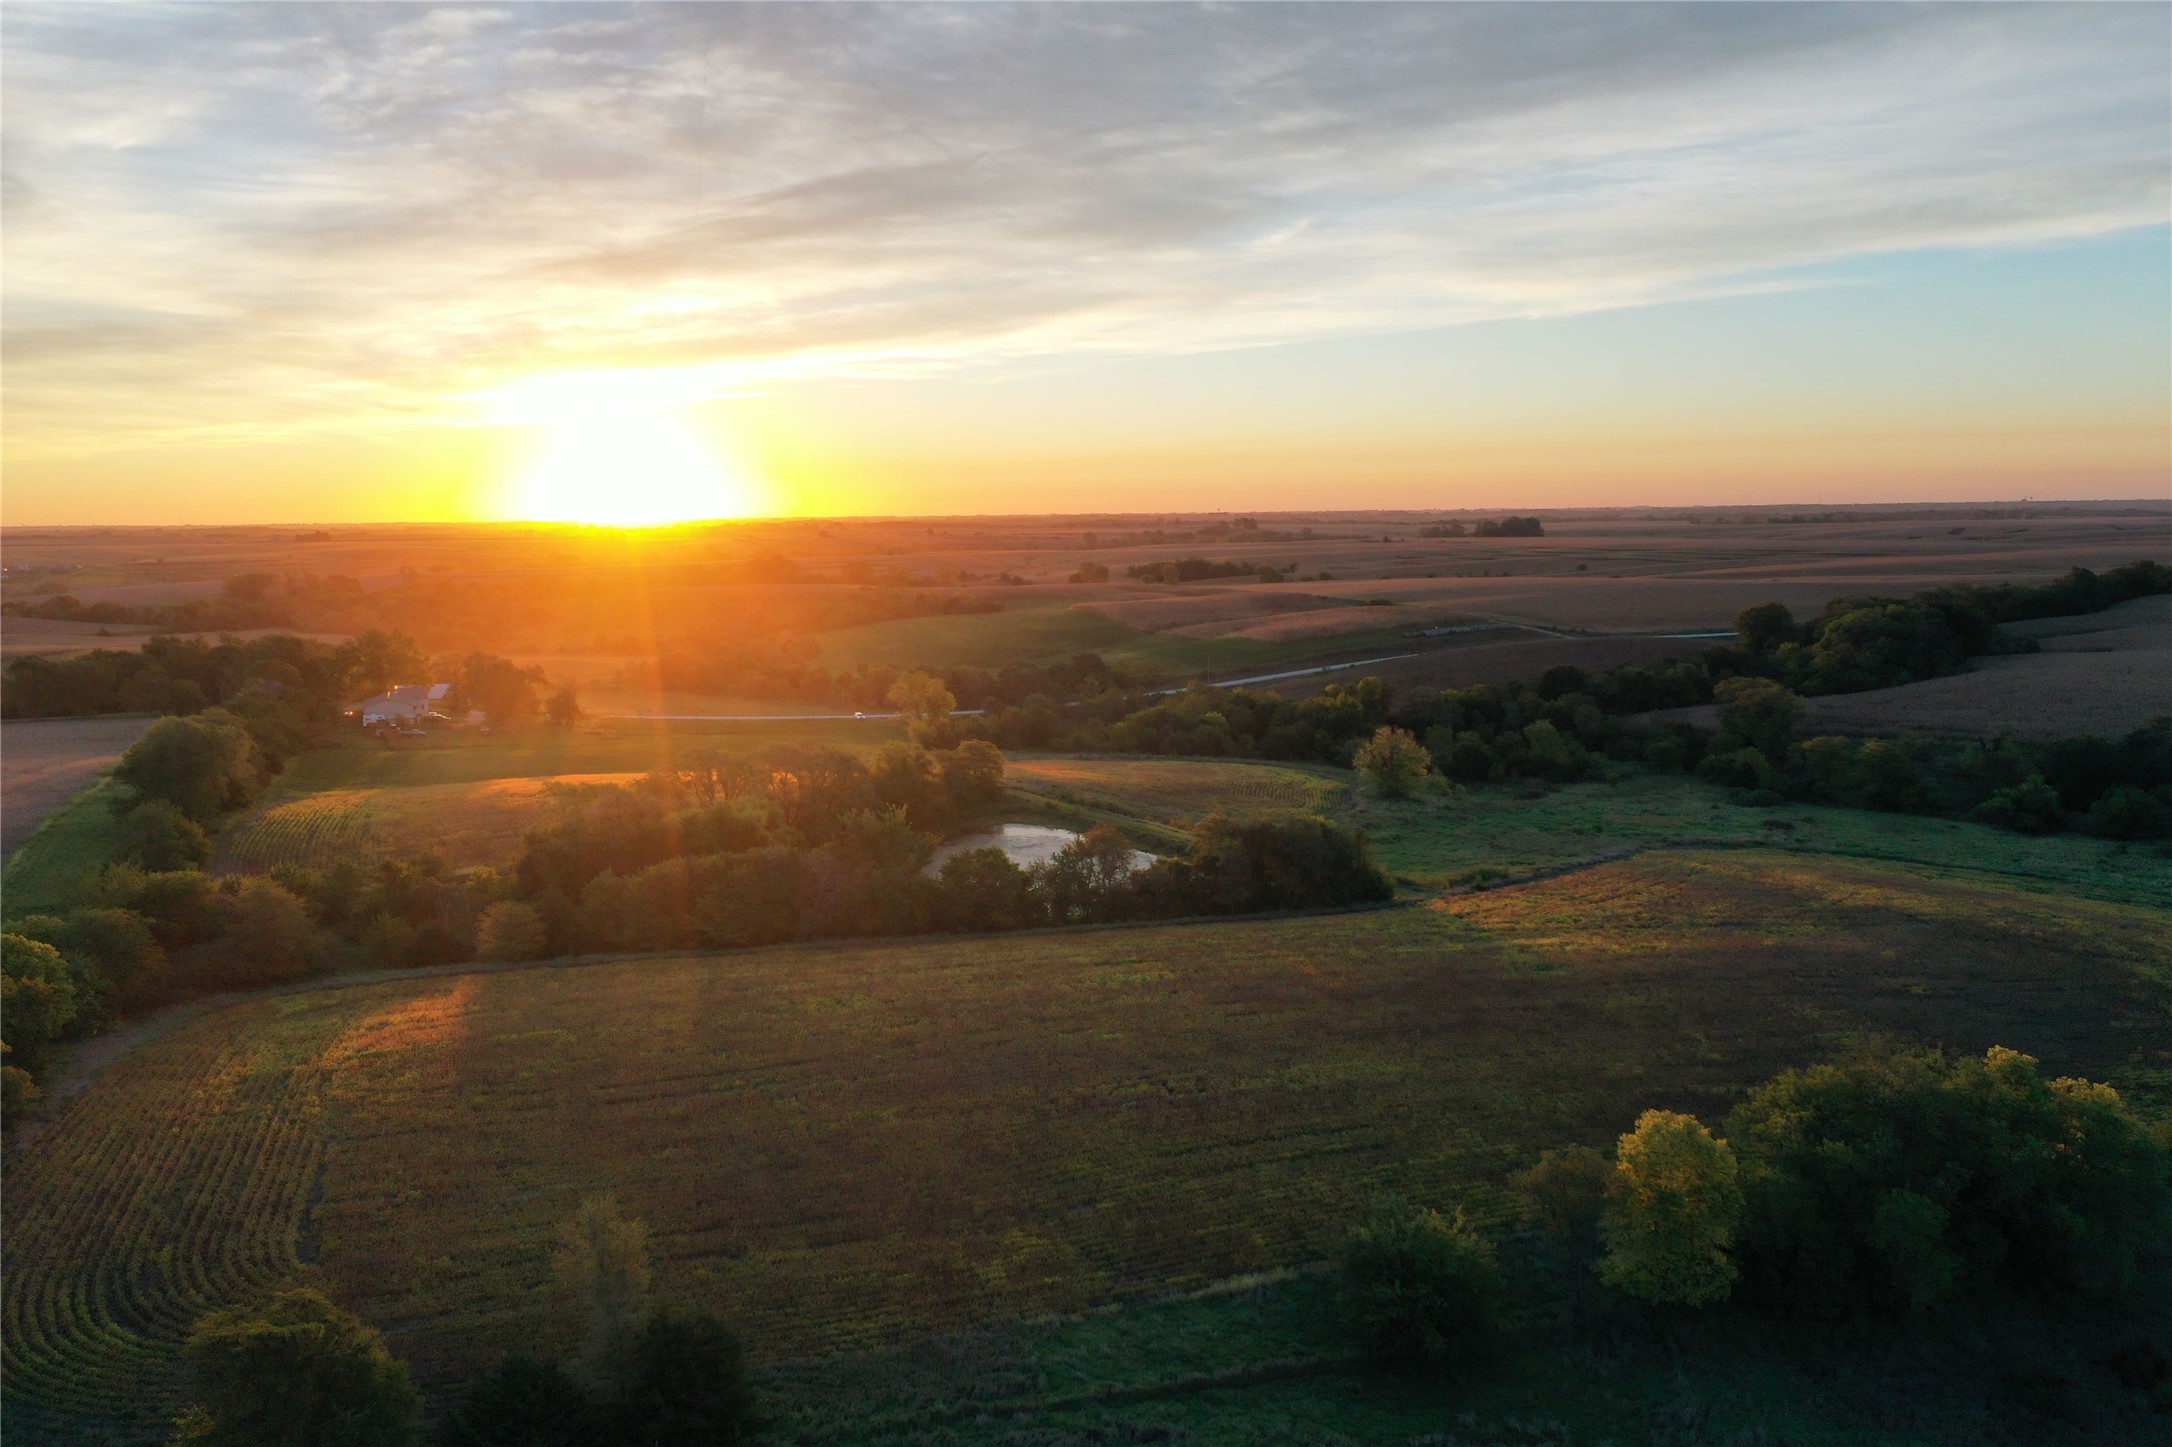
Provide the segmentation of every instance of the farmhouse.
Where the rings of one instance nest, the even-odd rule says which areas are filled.
[[[343,711],[348,717],[358,717],[365,727],[386,723],[413,725],[436,710],[436,705],[452,691],[449,683],[398,685],[386,692],[347,706]]]

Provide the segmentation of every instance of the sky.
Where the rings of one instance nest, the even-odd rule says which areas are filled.
[[[952,513],[2168,496],[2172,483],[2172,8],[2156,5],[296,5],[0,7],[0,518],[9,523],[328,521],[594,514],[630,498],[689,513]]]

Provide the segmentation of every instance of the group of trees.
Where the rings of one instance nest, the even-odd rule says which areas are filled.
[[[1511,516],[1496,520],[1480,520],[1469,526],[1457,519],[1420,527],[1419,536],[1429,538],[1451,538],[1468,536],[1487,537],[1533,537],[1544,536],[1543,522],[1537,516]]]
[[[1186,583],[1222,578],[1249,577],[1261,582],[1276,583],[1296,574],[1298,566],[1294,563],[1280,569],[1270,563],[1258,563],[1242,560],[1212,560],[1199,556],[1188,556],[1184,558],[1131,565],[1126,570],[1127,576],[1146,583]]]
[[[1727,1117],[1724,1138],[1687,1114],[1647,1110],[1609,1156],[1586,1146],[1548,1152],[1513,1180],[1528,1219],[1574,1268],[1621,1297],[1667,1308],[1698,1308],[1733,1299],[1767,1312],[1826,1321],[1905,1318],[1953,1306],[2116,1298],[2134,1288],[2141,1258],[2172,1241],[2172,1153],[2107,1085],[2045,1076],[2031,1057],[1996,1047],[1977,1060],[1883,1049],[1780,1076],[1755,1089]],[[1342,1258],[1345,1308],[1360,1344],[1380,1357],[1441,1361],[1498,1325],[1505,1288],[1493,1244],[1466,1219],[1393,1204],[1347,1236]]]
[[[403,682],[442,681],[454,685],[446,706],[462,712],[478,708],[500,727],[528,721],[544,710],[542,672],[478,650],[432,661],[405,633],[371,629],[335,645],[285,633],[252,639],[224,636],[216,643],[168,635],[151,636],[138,650],[99,649],[62,660],[31,655],[12,660],[0,680],[0,714],[13,718],[74,716],[120,712],[154,712],[183,716],[221,707],[247,727],[270,767],[338,727],[342,704]]]
[[[312,1288],[290,1289],[255,1303],[209,1314],[196,1323],[185,1348],[195,1391],[173,1447],[417,1447],[429,1440],[441,1447],[654,1447],[681,1443],[723,1447],[750,1439],[763,1423],[737,1336],[711,1313],[652,1307],[647,1233],[608,1194],[587,1198],[563,1229],[553,1260],[562,1305],[585,1321],[583,1347],[571,1365],[531,1352],[514,1352],[471,1381],[426,1437],[423,1397],[377,1331]]]

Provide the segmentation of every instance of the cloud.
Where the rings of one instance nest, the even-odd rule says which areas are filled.
[[[2162,63],[2172,26],[2162,7],[833,5],[205,6],[12,6],[5,56],[6,396],[16,446],[65,450],[276,430],[302,419],[356,426],[446,415],[456,399],[535,372],[635,365],[699,368],[716,383],[808,369],[967,368],[1083,352],[1168,353],[1634,305],[1815,280],[1815,269],[1886,251],[2053,243],[2167,220],[2172,97]]]

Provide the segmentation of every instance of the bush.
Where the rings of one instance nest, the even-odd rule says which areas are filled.
[[[1729,1134],[1745,1165],[1747,1208],[1740,1252],[1748,1290],[1778,1306],[1830,1318],[1866,1311],[1903,1313],[1971,1292],[2018,1290],[2045,1296],[2113,1293],[2131,1281],[2141,1252],[2172,1235],[2172,1159],[2109,1087],[2080,1080],[2043,1078],[2033,1058],[1995,1048],[1981,1059],[1950,1064],[1938,1055],[1878,1054],[1780,1076],[1755,1091],[1730,1116]]]
[[[1805,708],[1800,697],[1782,685],[1763,678],[1732,678],[1719,683],[1714,690],[1721,729],[1743,740],[1775,764],[1783,763]]]
[[[534,905],[512,901],[499,901],[488,906],[479,917],[477,929],[477,958],[494,962],[528,961],[544,957],[547,949],[547,928],[541,912]]]
[[[496,1366],[471,1381],[457,1405],[440,1422],[437,1437],[440,1447],[591,1447],[605,1432],[598,1411],[576,1381],[558,1364],[522,1354],[510,1354]]]
[[[2089,832],[2100,837],[2125,840],[2160,838],[2172,833],[2172,808],[2147,791],[2132,785],[2119,785],[2104,792],[2090,807],[2088,819]]]
[[[1460,1210],[1451,1218],[1390,1200],[1377,1208],[1369,1221],[1351,1230],[1342,1245],[1339,1264],[1340,1298],[1345,1325],[1366,1355],[1379,1361],[1438,1364],[1483,1340],[1497,1327],[1504,1291],[1492,1244],[1471,1225]]]
[[[1429,774],[1430,762],[1426,751],[1412,734],[1403,729],[1382,725],[1358,751],[1353,762],[1355,770],[1370,783],[1381,798],[1404,798],[1415,792]]]
[[[1635,1131],[1621,1137],[1602,1228],[1609,1249],[1599,1268],[1602,1281],[1628,1295],[1660,1304],[1703,1305],[1727,1297],[1739,1273],[1729,1254],[1742,1212],[1743,1198],[1735,1154],[1692,1116],[1650,1109],[1639,1118]]]
[[[2040,774],[2032,774],[2020,784],[1998,791],[1970,813],[1972,819],[2029,834],[2047,833],[2059,829],[2063,821],[2058,794]]]
[[[198,952],[196,978],[203,983],[243,989],[287,981],[305,974],[316,963],[319,942],[305,905],[297,896],[267,877],[255,876],[232,881],[213,898],[211,911],[218,936],[214,944]]]
[[[124,814],[115,834],[119,858],[155,872],[195,869],[211,862],[213,847],[203,829],[171,802],[155,800],[139,804]]]
[[[122,757],[113,776],[133,791],[133,803],[166,802],[193,821],[204,823],[248,801],[256,785],[257,747],[240,719],[222,709],[186,718],[161,718]]]
[[[188,1340],[187,1351],[200,1403],[186,1419],[176,1447],[404,1447],[418,1440],[421,1400],[404,1365],[390,1356],[377,1332],[311,1288],[281,1292],[260,1308],[220,1311],[200,1319]]]
[[[77,1015],[77,993],[74,974],[64,957],[52,945],[12,932],[0,936],[0,1043],[6,1046],[10,1066],[36,1078],[45,1071],[49,1047],[60,1038]]]
[[[1597,1238],[1615,1168],[1602,1152],[1587,1146],[1545,1151],[1535,1165],[1511,1177],[1510,1184],[1523,1199],[1526,1218],[1554,1236],[1573,1243],[1591,1243]]]
[[[71,963],[78,993],[78,1012],[101,1025],[114,1015],[134,1012],[164,999],[170,981],[165,954],[142,915],[126,909],[92,908],[73,910],[63,917],[33,916],[16,921],[15,932],[54,946]]]
[[[650,1447],[654,1444],[729,1444],[750,1440],[762,1424],[738,1339],[728,1328],[707,1313],[660,1312],[643,1328],[635,1340],[611,1408],[613,1440],[624,1447]]]

